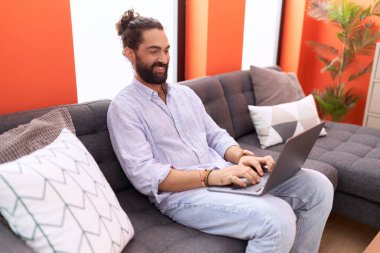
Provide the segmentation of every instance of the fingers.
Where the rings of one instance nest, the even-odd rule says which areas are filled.
[[[263,176],[264,174],[263,168],[262,168],[260,160],[256,157],[250,156],[244,156],[239,163],[239,165],[241,165],[248,166],[252,168],[256,171],[258,175]]]
[[[213,173],[210,174],[209,182],[212,183],[209,185],[228,185],[232,183],[236,184],[240,186],[245,187],[247,182],[251,184],[256,184],[260,182],[260,176],[253,170],[250,167],[242,165],[233,165],[235,166],[228,167],[223,169],[217,170]],[[240,179],[242,178],[246,179],[246,183]]]
[[[260,182],[260,177],[256,171],[252,170],[252,168],[247,166],[238,166],[240,167],[240,171],[238,171],[239,174],[237,175],[241,178],[244,178],[248,180],[250,183],[255,184]]]
[[[230,182],[237,185],[241,187],[245,187],[248,185],[256,184],[260,182],[260,178],[257,174],[257,173],[252,170],[251,168],[246,168],[249,169],[250,173],[249,173],[246,171],[242,173],[238,173],[237,175],[230,176]],[[245,168],[244,169],[245,171]]]
[[[263,167],[267,169],[270,173],[272,172],[275,164],[275,162],[272,156],[268,155],[269,156],[261,157],[245,156],[241,158],[240,162],[239,160],[239,165],[242,165],[249,166],[255,169],[257,173],[261,176],[265,175],[264,174]]]
[[[245,187],[248,185],[244,182],[246,181],[241,180],[239,177],[235,176],[231,176],[230,179],[231,183],[232,183],[241,187]]]
[[[267,168],[270,173],[272,172],[276,162],[274,160],[272,156],[266,156],[265,159],[266,157],[266,162]]]
[[[252,151],[244,149],[243,152],[244,155],[252,156],[256,156],[255,155]]]
[[[260,177],[264,175],[264,172],[262,166],[265,166],[271,174],[274,167],[275,162],[272,156],[259,157],[249,156],[243,156],[240,160],[238,165],[233,166],[218,170],[211,174],[209,179],[210,185],[227,185],[232,183],[240,186],[241,187],[246,187],[248,181],[252,184],[256,184],[260,182]],[[242,178],[247,179],[242,181]]]
[[[263,176],[264,174],[263,168],[262,167],[260,163],[260,161],[259,163],[256,159],[251,165],[257,173],[258,175]]]
[[[258,159],[260,163],[261,164],[265,165],[265,167],[269,172],[270,173],[272,172],[275,164],[275,162],[272,156],[266,156],[264,157],[258,157]]]

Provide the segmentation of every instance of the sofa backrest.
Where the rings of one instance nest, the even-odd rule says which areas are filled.
[[[194,90],[197,95],[199,96],[203,103],[207,112],[220,127],[225,129],[231,136],[235,136],[233,125],[231,119],[229,107],[221,84],[217,78],[210,76],[180,82],[179,84],[187,86]]]
[[[110,140],[107,126],[106,117],[110,101],[111,100],[100,100],[91,102],[64,106],[68,109],[75,127],[77,136],[85,146],[94,158],[114,191],[117,192],[132,186],[125,175],[114,153]],[[16,127],[21,124],[29,123],[31,120],[44,114],[51,110],[53,108],[42,109],[22,112],[0,116],[0,134],[6,131]]]
[[[248,105],[255,105],[254,92],[250,74],[248,70],[241,71],[237,71],[221,74],[215,76],[220,82],[223,88],[224,93],[229,109],[230,113],[230,117],[233,125],[234,133],[233,137],[236,139],[240,137],[253,132],[254,128],[250,115],[248,108]]]
[[[236,71],[214,76],[210,76],[179,82],[179,84],[185,85],[193,89],[200,98],[205,106],[207,112],[220,127],[226,129],[229,134],[236,139],[242,136],[254,132],[254,127],[248,109],[248,105],[253,105],[255,104],[253,87],[249,71],[247,69],[242,71]]]

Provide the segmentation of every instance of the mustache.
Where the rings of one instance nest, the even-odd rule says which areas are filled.
[[[153,69],[155,67],[165,67],[167,69],[168,68],[168,64],[166,64],[159,62],[155,62],[157,63],[152,64],[151,68]]]

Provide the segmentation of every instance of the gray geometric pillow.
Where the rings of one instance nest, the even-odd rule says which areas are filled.
[[[271,106],[248,106],[252,120],[260,142],[261,148],[265,149],[266,148],[273,145],[285,142],[289,138],[302,132],[314,126],[320,122],[313,97],[314,96],[310,95],[298,101]],[[326,135],[324,128],[321,132],[320,136]]]

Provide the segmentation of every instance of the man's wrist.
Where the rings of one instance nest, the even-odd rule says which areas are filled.
[[[243,156],[249,155],[250,156],[254,156],[254,153],[248,150],[240,148],[242,147],[235,145],[230,147],[229,147],[226,152],[225,157],[224,157],[226,161],[229,161],[233,163],[238,164],[240,160]]]
[[[245,156],[254,156],[254,153],[248,150],[244,149],[242,149],[241,152],[240,158],[238,160],[239,162],[241,158]]]

